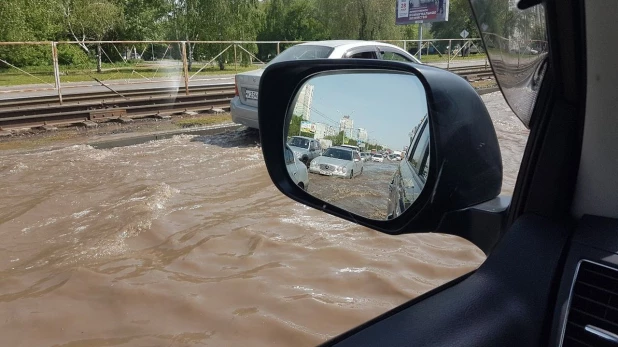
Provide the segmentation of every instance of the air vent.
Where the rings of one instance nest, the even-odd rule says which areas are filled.
[[[618,270],[587,261],[581,261],[577,271],[570,298],[570,304],[563,341],[563,346],[618,346]]]

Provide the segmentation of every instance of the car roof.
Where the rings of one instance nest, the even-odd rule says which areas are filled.
[[[316,140],[313,138],[311,138],[303,136],[292,136],[292,138],[300,138],[310,140]]]
[[[329,148],[335,148],[344,150],[353,151],[356,149],[348,147],[340,146],[333,146]]]
[[[375,41],[357,40],[325,40],[321,41],[315,41],[302,43],[299,45],[308,45],[321,46],[333,48],[343,48],[348,49],[357,47],[361,47],[369,45],[375,45],[386,46],[399,49],[397,50],[402,50],[401,48],[395,45],[387,43]]]

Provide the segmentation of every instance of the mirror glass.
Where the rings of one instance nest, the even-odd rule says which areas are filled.
[[[383,72],[351,72],[347,71],[317,75],[311,78],[301,86],[289,111],[289,123],[284,151],[288,172],[295,183],[315,197],[360,216],[378,220],[396,218],[414,202],[424,187],[429,167],[429,131],[427,123],[428,110],[425,90],[419,79],[412,74]]]
[[[549,53],[544,7],[540,4],[521,11],[517,6],[517,1],[505,0],[472,0],[471,2],[496,79],[508,104],[525,125],[529,126],[530,119],[544,74],[546,70]]]

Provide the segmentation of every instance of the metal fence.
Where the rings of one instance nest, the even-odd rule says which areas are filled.
[[[19,93],[25,91],[38,91],[56,94],[61,105],[63,90],[95,85],[103,87],[115,92],[120,85],[137,84],[150,84],[154,86],[163,82],[171,82],[188,96],[190,84],[217,77],[226,76],[259,68],[290,46],[307,41],[85,41],[81,42],[0,42],[0,93]],[[396,45],[416,56],[423,62],[448,69],[458,66],[459,61],[478,60],[478,65],[488,65],[480,39],[411,40],[384,40],[380,41]]]

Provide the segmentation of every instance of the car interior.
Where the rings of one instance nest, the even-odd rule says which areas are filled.
[[[263,152],[271,178],[279,190],[294,200],[347,220],[393,235],[420,232],[439,232],[467,238],[487,254],[487,259],[477,270],[441,286],[326,342],[326,346],[618,346],[618,162],[618,119],[616,115],[616,84],[618,80],[615,39],[618,2],[570,0],[561,1],[520,0],[515,8],[513,1],[471,0],[471,5],[500,87],[509,105],[531,131],[512,198],[499,195],[502,176],[499,148],[487,110],[474,90],[457,76],[439,69],[396,62],[367,60],[295,62],[272,64],[261,78],[259,113],[275,117],[259,117]],[[319,73],[341,73],[347,71],[384,71],[413,74],[422,81],[428,95],[430,129],[432,136],[426,187],[409,209],[393,220],[376,221],[351,213],[312,196],[294,186],[286,175],[282,152],[289,104],[304,79]],[[509,47],[500,49],[492,21],[506,11],[537,11],[544,21],[547,51],[535,53],[529,68],[505,63]]]

